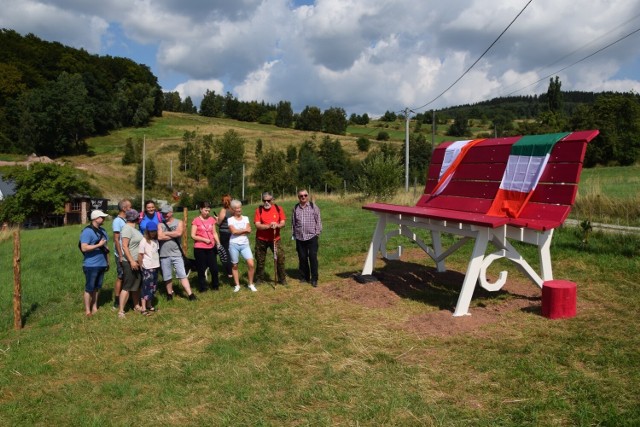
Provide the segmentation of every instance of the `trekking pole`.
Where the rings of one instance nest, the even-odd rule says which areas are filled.
[[[274,227],[273,232],[273,245],[274,265],[274,275],[273,288],[276,289],[277,279],[278,281],[277,266],[277,247],[276,234],[276,230]]]

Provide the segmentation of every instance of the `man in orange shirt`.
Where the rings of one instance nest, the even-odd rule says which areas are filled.
[[[262,200],[263,204],[256,209],[254,217],[254,222],[257,230],[256,235],[255,248],[254,252],[256,257],[256,284],[263,280],[267,250],[270,247],[277,260],[277,271],[276,278],[280,284],[286,285],[285,260],[285,255],[283,246],[280,241],[280,231],[285,225],[286,217],[283,209],[274,203],[273,196],[269,191],[262,194]]]

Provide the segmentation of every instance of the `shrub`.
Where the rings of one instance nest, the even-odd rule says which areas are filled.
[[[358,150],[362,152],[368,152],[371,143],[369,139],[366,137],[362,136],[358,138],[357,143]]]
[[[373,197],[377,200],[386,200],[392,197],[396,192],[401,183],[402,177],[402,169],[400,166],[400,159],[398,155],[385,156],[383,153],[379,152],[368,157],[362,164],[362,172],[358,177],[356,184],[356,189],[362,193],[365,198]]]
[[[390,139],[389,133],[385,131],[380,131],[377,136],[376,139],[379,141],[386,141]]]

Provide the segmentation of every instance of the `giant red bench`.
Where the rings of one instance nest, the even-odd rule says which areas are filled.
[[[553,280],[550,247],[554,229],[562,225],[569,214],[575,199],[587,143],[598,135],[597,129],[561,134],[530,136],[526,138],[557,138],[552,147],[545,165],[538,174],[537,184],[517,212],[509,212],[506,207],[497,215],[496,207],[504,206],[495,202],[505,178],[510,156],[515,143],[524,137],[492,138],[474,142],[463,155],[458,155],[455,167],[449,171],[447,180],[447,165],[451,159],[455,141],[441,144],[434,151],[429,169],[424,193],[414,207],[373,202],[362,207],[377,214],[378,219],[362,272],[363,277],[371,276],[378,251],[387,259],[398,259],[401,254],[401,247],[395,255],[387,252],[387,240],[395,236],[402,235],[413,241],[434,260],[438,272],[446,272],[445,259],[471,240],[475,241],[459,297],[453,316],[467,315],[476,283],[490,291],[498,291],[506,282],[508,272],[502,271],[494,284],[488,281],[486,275],[488,266],[497,259],[505,258],[515,263],[524,274],[540,287],[546,281]],[[537,246],[541,273],[536,272],[509,241],[519,241]],[[441,238],[443,232],[463,237],[444,250]],[[413,230],[424,229],[430,231],[431,243],[427,244]],[[497,248],[496,252],[486,254],[489,241]],[[394,228],[387,230],[389,224]]]

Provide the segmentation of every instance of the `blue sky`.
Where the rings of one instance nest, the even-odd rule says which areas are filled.
[[[408,107],[420,111],[481,101],[509,94],[538,94],[546,91],[550,74],[560,76],[563,90],[640,92],[640,31],[619,42],[613,43],[640,28],[640,0],[591,0],[588,7],[579,2],[564,0],[535,0],[526,7],[528,0],[497,1],[493,0],[426,0],[419,2],[404,0],[232,0],[102,0],[98,2],[78,0],[0,0],[0,26],[101,54],[127,57],[150,66],[165,91],[179,91],[182,97],[191,96],[197,105],[207,89],[222,93],[231,92],[241,100],[291,101],[295,112],[310,104],[324,109],[336,105],[349,113],[380,115],[387,110],[398,111]],[[524,7],[522,14],[494,46],[454,87],[437,97],[472,65]],[[579,61],[609,44],[613,45],[587,59]]]

